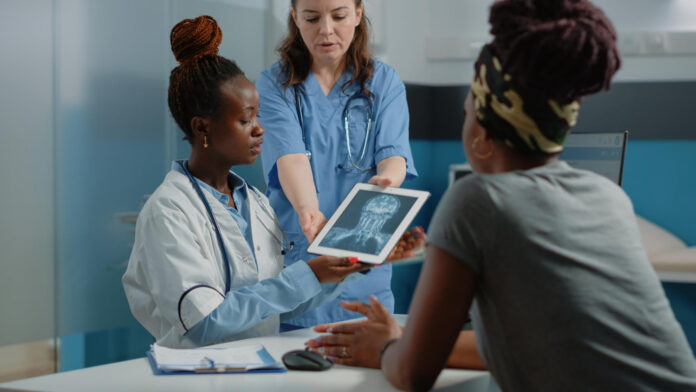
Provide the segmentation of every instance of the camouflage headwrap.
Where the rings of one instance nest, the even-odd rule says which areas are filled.
[[[490,132],[502,139],[510,147],[531,152],[541,152],[549,154],[558,153],[563,150],[563,145],[571,127],[576,124],[580,105],[577,100],[563,106],[543,96],[538,92],[515,83],[509,74],[503,74],[500,60],[493,55],[487,44],[482,50],[475,64],[475,72],[471,87],[472,96],[477,117],[480,124]]]

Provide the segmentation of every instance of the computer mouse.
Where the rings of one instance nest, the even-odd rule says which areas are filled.
[[[324,358],[324,357],[317,353],[306,350],[295,350],[286,353],[283,355],[282,360],[285,365],[288,369],[296,370],[315,371],[320,371],[328,369],[332,366],[332,362]]]

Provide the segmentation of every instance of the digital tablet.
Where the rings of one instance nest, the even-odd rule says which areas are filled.
[[[409,189],[388,187],[386,188],[358,182],[351,190],[308,248],[309,253],[342,257],[357,257],[360,262],[378,264],[384,262],[430,194],[429,192]]]

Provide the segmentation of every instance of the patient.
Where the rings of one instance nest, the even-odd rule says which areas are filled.
[[[475,65],[475,74],[464,107],[466,115],[462,136],[466,156],[476,173],[460,179],[444,195],[430,225],[426,258],[405,329],[401,329],[379,302],[342,304],[346,308],[366,315],[367,321],[317,326],[316,331],[329,333],[306,344],[341,364],[379,368],[397,389],[428,390],[444,366],[487,368],[504,391],[572,391],[576,390],[667,391],[696,391],[696,361],[642,247],[631,202],[619,187],[599,175],[576,169],[557,159],[570,129],[576,124],[581,97],[609,88],[611,79],[620,66],[615,30],[603,12],[586,0],[506,0],[493,3],[490,15],[492,42],[483,48]],[[470,310],[476,335],[461,330]]]

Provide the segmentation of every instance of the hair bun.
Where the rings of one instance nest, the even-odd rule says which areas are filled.
[[[503,69],[524,86],[536,89],[561,102],[567,102],[609,87],[612,76],[619,69],[621,61],[616,44],[616,33],[613,25],[603,12],[588,0],[498,0],[492,5],[489,20],[494,38],[492,44],[494,52],[501,57]]]
[[[218,54],[218,49],[222,39],[222,32],[216,21],[213,17],[207,15],[203,15],[193,19],[185,19],[175,25],[170,34],[171,47],[176,60],[181,64],[195,61],[204,56],[214,56]]]

